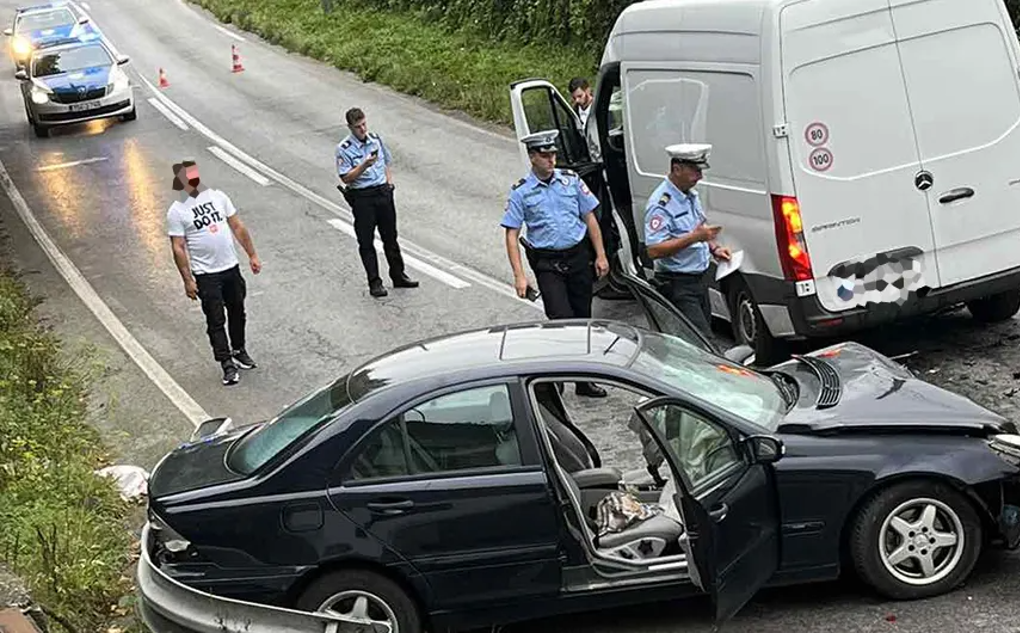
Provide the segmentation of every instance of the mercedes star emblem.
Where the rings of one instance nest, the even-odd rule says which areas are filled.
[[[934,183],[933,175],[927,171],[920,171],[915,178],[915,184],[916,188],[922,191],[926,191],[932,187]]]

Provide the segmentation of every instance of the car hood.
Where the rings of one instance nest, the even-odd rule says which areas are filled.
[[[814,352],[768,369],[786,373],[795,378],[800,390],[798,403],[786,416],[778,428],[779,432],[829,432],[837,430],[849,430],[856,433],[869,429],[875,431],[934,430],[938,432],[959,431],[1014,431],[1012,424],[1004,417],[960,395],[918,379],[909,370],[876,351],[856,343],[844,343],[834,347]]]
[[[88,91],[105,88],[109,84],[112,65],[104,65],[71,72],[48,76],[38,77],[37,80],[55,92],[62,93],[74,93],[80,91]]]
[[[148,490],[149,497],[156,499],[178,493],[225,484],[244,478],[242,474],[235,473],[228,468],[225,462],[225,456],[231,445],[243,435],[258,426],[257,423],[240,427],[218,436],[213,436],[197,442],[189,442],[182,444],[163,458],[156,466],[150,475]]]

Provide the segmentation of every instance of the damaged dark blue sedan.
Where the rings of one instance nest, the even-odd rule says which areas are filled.
[[[263,423],[234,428],[222,419],[203,426],[192,441],[169,453],[153,471],[138,579],[143,617],[154,630],[334,631],[350,627],[393,632],[477,628],[572,612],[707,594],[719,622],[731,618],[764,586],[828,580],[852,571],[885,598],[908,599],[939,595],[960,586],[987,548],[1020,545],[1020,438],[1012,422],[958,395],[925,383],[897,363],[857,343],[846,343],[758,371],[744,366],[746,351],[721,353],[657,292],[640,281],[615,274],[646,312],[647,328],[602,319],[499,326],[425,340],[367,362]],[[573,418],[561,394],[578,380],[630,391],[644,399],[633,406],[631,426],[644,454],[645,468],[622,470],[601,463],[607,454]]]

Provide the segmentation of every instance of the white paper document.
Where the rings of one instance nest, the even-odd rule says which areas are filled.
[[[718,281],[739,269],[742,263],[743,255],[743,250],[733,253],[729,261],[725,261],[719,260],[716,273],[716,280]]]

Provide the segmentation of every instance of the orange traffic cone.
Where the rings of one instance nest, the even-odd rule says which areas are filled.
[[[158,83],[159,88],[165,88],[170,86],[163,69],[159,67],[159,85]]]
[[[232,49],[232,55],[233,63],[232,72],[236,73],[244,71],[240,58],[239,54],[235,45],[231,45]]]

